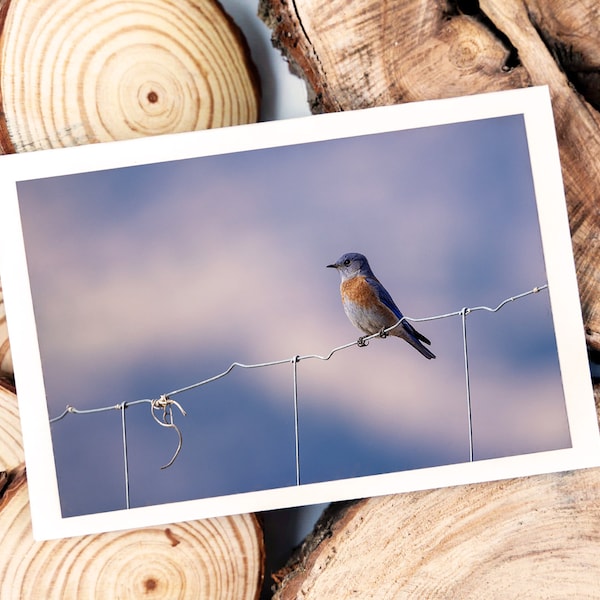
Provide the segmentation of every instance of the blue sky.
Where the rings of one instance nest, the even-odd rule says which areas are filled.
[[[234,361],[254,363],[328,351],[359,336],[341,310],[338,274],[325,267],[347,251],[361,251],[406,316],[419,318],[480,305],[492,305],[546,282],[523,118],[515,116],[24,182],[18,190],[50,416],[60,414],[67,403],[85,409],[160,395],[222,372]],[[468,445],[461,323],[458,317],[415,325],[430,339],[438,359],[429,362],[399,339],[374,340],[367,348],[350,348],[327,361],[300,361],[298,371],[301,476],[303,483],[467,461]],[[286,364],[266,369],[239,370],[213,384],[176,396],[189,415],[176,417],[184,438],[181,453],[172,468],[160,470],[176,449],[177,435],[155,424],[146,405],[127,409],[132,506],[137,506],[291,485],[295,482],[292,365]],[[508,305],[497,313],[473,313],[468,319],[475,459],[479,459],[567,447],[570,443],[547,291]],[[64,516],[124,508],[120,414],[116,411],[99,415],[69,416],[51,427]]]

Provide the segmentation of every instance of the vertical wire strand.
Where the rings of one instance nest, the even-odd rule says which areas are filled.
[[[468,354],[466,318],[469,311],[470,310],[464,307],[460,312],[462,321],[463,344],[464,354],[465,376],[466,395],[467,405],[468,427],[469,453],[469,462],[473,462],[474,459],[473,444],[472,415],[470,382]]]
[[[123,452],[124,466],[125,486],[125,490],[126,508],[129,509],[130,507],[130,494],[129,485],[128,462],[127,442],[126,423],[125,410],[126,412],[126,404],[124,401],[121,405],[121,414],[122,434]]]
[[[293,365],[293,392],[294,414],[295,442],[295,456],[296,478],[296,485],[300,486],[300,466],[299,429],[298,406],[297,379],[297,366],[300,357],[297,356],[292,359]]]

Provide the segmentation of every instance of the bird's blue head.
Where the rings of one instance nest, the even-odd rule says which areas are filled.
[[[340,274],[343,282],[344,281],[358,275],[369,276],[373,275],[366,257],[359,253],[352,252],[343,255],[334,263],[327,265],[328,268],[336,268]]]

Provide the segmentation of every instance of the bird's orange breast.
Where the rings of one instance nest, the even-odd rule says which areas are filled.
[[[378,299],[375,292],[362,276],[358,276],[342,282],[340,288],[343,301],[348,301],[356,304],[362,307],[369,307],[379,303]]]

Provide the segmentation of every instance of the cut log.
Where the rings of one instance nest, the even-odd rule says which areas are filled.
[[[188,522],[167,526],[40,542],[33,542],[30,522],[25,471],[22,467],[11,473],[0,504],[0,597],[4,600],[17,600],[28,598],[95,600],[122,598],[200,598],[208,600],[257,599],[262,581],[263,548],[261,531],[255,516],[247,515]]]
[[[24,452],[17,398],[15,393],[12,362],[2,291],[0,286],[0,472],[5,472],[15,468],[24,462]]]
[[[5,310],[3,298],[2,288],[0,284],[0,377],[12,377],[14,373],[13,369],[12,358],[9,341]]]
[[[469,599],[494,598],[535,598],[556,599],[597,597],[600,566],[600,481],[598,469],[369,499],[328,511],[293,560],[278,576],[281,582],[273,598],[279,600],[336,598],[336,600],[385,598],[404,599],[454,598]]]
[[[306,79],[313,112],[328,112],[547,84],[551,91],[588,345],[593,350],[600,351],[600,281],[597,266],[600,262],[600,211],[600,118],[598,114],[600,52],[597,41],[600,37],[600,14],[595,0],[483,0],[479,2],[440,0],[408,0],[404,2],[382,2],[378,0],[331,0],[325,4],[316,0],[260,0],[259,14],[272,30],[274,45],[282,50],[293,71]]]
[[[539,33],[544,42],[573,85],[596,110],[600,110],[600,46],[598,42],[598,3],[594,0],[535,1],[531,0],[526,4]]]
[[[2,35],[0,39],[0,97],[1,101],[0,148],[3,152],[18,152],[249,123],[257,121],[260,95],[258,76],[243,35],[216,0],[131,0],[127,2],[116,0],[66,0],[58,3],[53,0],[5,0],[0,7]]]
[[[5,385],[0,385],[0,472],[10,471],[20,465],[24,460],[24,451],[21,430],[17,399],[13,391],[9,390]]]
[[[525,68],[516,66],[512,49],[476,16],[461,13],[454,2],[435,0],[410,0],[403,2],[381,2],[377,0],[360,0],[350,3],[340,0],[333,0],[325,6],[314,0],[290,1],[260,0],[260,15],[273,32],[273,42],[289,60],[292,70],[306,78],[314,112],[329,112],[520,87],[531,84]]]

